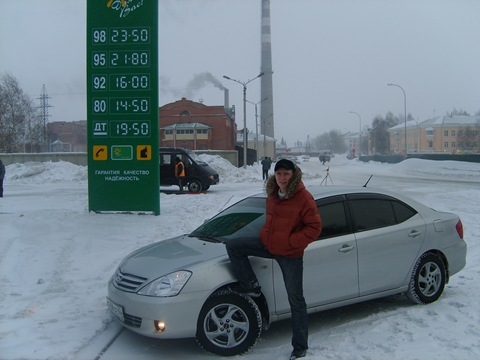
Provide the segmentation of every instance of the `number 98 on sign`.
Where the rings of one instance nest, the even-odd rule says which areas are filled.
[[[98,28],[92,29],[92,45],[103,45],[128,44],[150,44],[150,31],[149,27],[127,27],[125,28]]]

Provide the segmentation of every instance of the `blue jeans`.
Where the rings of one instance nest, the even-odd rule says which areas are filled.
[[[249,261],[248,256],[254,256],[273,259],[277,262],[281,269],[286,289],[291,310],[292,320],[292,345],[294,349],[308,350],[308,318],[306,304],[303,294],[303,257],[292,258],[271,254],[264,246],[259,238],[241,238],[232,240],[226,242],[226,249],[231,261],[233,273],[239,281],[241,286],[248,289],[259,283]]]

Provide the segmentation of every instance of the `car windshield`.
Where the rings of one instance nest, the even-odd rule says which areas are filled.
[[[203,161],[201,159],[196,153],[189,151],[188,154],[196,163],[203,166],[204,165],[208,165]]]
[[[239,237],[258,237],[261,228],[265,221],[265,198],[250,197],[239,202],[224,210],[192,232],[189,236],[221,241],[228,239]]]

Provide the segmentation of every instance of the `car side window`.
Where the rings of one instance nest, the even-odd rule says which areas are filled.
[[[350,228],[348,224],[345,209],[345,203],[344,199],[339,197],[337,200],[330,199],[330,202],[317,204],[319,213],[322,220],[322,231],[320,235],[317,240],[320,240],[336,236],[344,235],[350,233]]]
[[[397,201],[392,201],[392,204],[396,218],[396,223],[398,224],[403,222],[409,219],[414,216],[418,212],[409,206],[401,202]]]
[[[355,227],[355,231],[364,231],[394,225],[396,224],[395,215],[390,201],[385,199],[357,199],[350,201],[350,206],[354,220]]]

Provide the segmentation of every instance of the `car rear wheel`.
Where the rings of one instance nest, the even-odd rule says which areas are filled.
[[[201,182],[197,180],[193,180],[188,184],[188,188],[190,192],[200,192],[202,188]]]
[[[442,294],[445,286],[446,278],[446,271],[444,263],[440,257],[432,253],[426,253],[420,257],[414,267],[407,293],[408,297],[414,302],[420,304],[427,304],[436,301]]]
[[[197,323],[197,328],[196,339],[200,346],[211,353],[222,356],[232,356],[242,354],[246,352],[255,345],[260,335],[262,327],[262,320],[260,311],[257,305],[250,297],[228,291],[221,291],[210,296],[205,303],[200,313]]]

